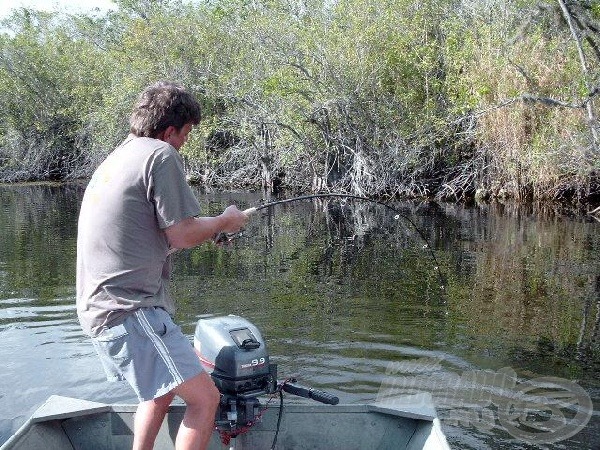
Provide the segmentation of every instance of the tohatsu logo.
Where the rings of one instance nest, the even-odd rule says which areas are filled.
[[[263,366],[266,362],[266,358],[262,357],[260,358],[254,359],[249,362],[250,363],[241,364],[240,368],[242,369],[246,369],[250,368]]]

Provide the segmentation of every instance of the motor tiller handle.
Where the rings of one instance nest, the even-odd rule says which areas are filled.
[[[336,405],[340,402],[338,397],[326,392],[306,387],[291,383],[284,383],[282,388],[285,392],[305,398],[309,398],[320,402],[325,404]]]
[[[325,404],[336,405],[339,403],[339,398],[329,393],[320,390],[310,389],[310,398]]]

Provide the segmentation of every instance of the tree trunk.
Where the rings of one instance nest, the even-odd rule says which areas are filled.
[[[572,18],[571,14],[564,1],[565,0],[558,0],[560,7],[574,39],[576,43],[582,69],[582,73],[588,90],[591,94],[593,87],[590,83],[590,79],[588,71],[586,57],[584,53],[581,40]],[[595,114],[593,98],[591,97],[587,101],[586,106],[590,129],[592,135],[594,150],[598,151],[599,137],[596,129],[597,119]]]

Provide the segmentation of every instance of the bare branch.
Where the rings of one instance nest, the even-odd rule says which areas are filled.
[[[570,12],[567,6],[563,0],[558,0],[560,6],[564,16],[569,26],[571,33],[576,44],[580,60],[583,75],[586,83],[589,83],[589,75],[585,53],[584,54],[582,43]],[[596,117],[593,105],[591,98],[586,104],[586,109],[588,114],[590,130],[593,140],[595,149],[598,150],[599,137],[595,126],[596,122]],[[592,87],[588,84],[588,88],[591,93]]]

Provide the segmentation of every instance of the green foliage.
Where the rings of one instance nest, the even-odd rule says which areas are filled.
[[[203,107],[203,122],[184,150],[191,175],[206,182],[237,184],[271,183],[275,174],[285,172],[286,185],[303,190],[336,189],[371,195],[470,195],[478,180],[491,179],[510,184],[515,174],[514,154],[527,155],[549,145],[548,155],[570,143],[591,145],[581,134],[588,134],[581,110],[535,109],[540,118],[531,119],[520,101],[501,109],[496,106],[525,93],[575,103],[586,97],[591,80],[582,73],[576,48],[557,7],[526,0],[459,2],[451,0],[352,0],[295,2],[286,0],[183,2],[171,0],[117,0],[118,10],[100,16],[46,14],[22,8],[13,14],[0,37],[1,60],[0,65],[0,176],[5,179],[85,176],[127,133],[128,110],[139,90],[159,78],[182,82],[197,95]],[[543,152],[526,180],[536,185]],[[563,159],[555,180],[575,173]],[[590,2],[590,18],[597,14],[597,2]],[[55,165],[54,176],[46,168]],[[487,158],[498,155],[492,165]],[[214,136],[229,136],[219,142]]]
[[[593,17],[597,20],[600,20],[600,1],[596,0],[592,0],[591,3],[590,8],[592,12]]]
[[[2,120],[6,125],[2,155],[6,163],[12,167],[17,167],[18,177],[27,179],[50,178],[62,178],[76,175],[81,169],[80,164],[86,159],[81,157],[80,145],[88,141],[86,126],[87,117],[102,99],[102,84],[108,68],[103,54],[85,40],[75,34],[69,23],[59,24],[54,15],[22,10],[11,16],[12,34],[4,34],[0,40],[3,57],[0,66],[0,101],[3,105]]]

